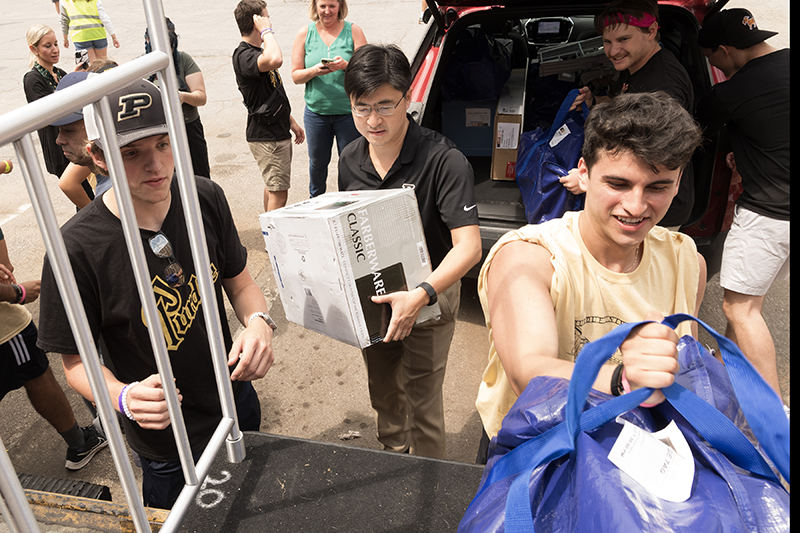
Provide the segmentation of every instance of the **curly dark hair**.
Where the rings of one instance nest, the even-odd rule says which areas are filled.
[[[662,166],[671,170],[682,169],[688,164],[694,152],[701,144],[702,131],[691,115],[675,100],[662,91],[652,93],[623,94],[593,107],[585,124],[585,136],[582,155],[589,169],[599,160],[601,154],[628,152],[647,162],[656,174]]]

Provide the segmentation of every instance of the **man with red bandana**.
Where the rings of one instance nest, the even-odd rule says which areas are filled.
[[[589,87],[582,88],[573,108],[584,102],[590,107],[596,102],[603,101],[623,93],[635,93],[663,91],[681,104],[689,113],[693,113],[694,99],[693,86],[686,70],[672,53],[663,49],[660,43],[658,5],[655,0],[614,0],[595,20],[595,29],[603,38],[605,53],[619,73],[619,77],[608,90],[608,96],[594,95]],[[692,166],[687,164],[682,177],[680,189],[660,225],[676,230],[689,219],[694,202],[694,184]],[[582,192],[575,170],[561,182],[574,193]]]

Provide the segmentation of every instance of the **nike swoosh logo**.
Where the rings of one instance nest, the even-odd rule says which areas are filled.
[[[475,205],[469,207],[465,205],[463,208],[465,212],[466,212],[470,211],[476,207],[476,203]]]

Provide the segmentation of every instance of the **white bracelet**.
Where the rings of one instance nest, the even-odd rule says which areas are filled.
[[[274,34],[274,30],[271,27],[263,29],[260,33],[261,39],[263,40],[265,32],[266,33],[270,33]]]
[[[121,394],[121,398],[124,414],[131,420],[135,422],[135,419],[128,405],[127,396],[129,389],[140,383],[136,381],[125,386]]]

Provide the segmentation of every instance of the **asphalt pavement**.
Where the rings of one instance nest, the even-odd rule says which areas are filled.
[[[266,295],[279,328],[274,343],[276,361],[268,376],[255,384],[262,402],[262,432],[378,449],[363,364],[358,350],[285,321],[257,218],[262,210],[262,180],[244,139],[246,113],[237,90],[230,57],[240,38],[232,13],[237,1],[195,2],[188,0],[165,0],[165,12],[176,25],[181,49],[191,54],[203,71],[209,103],[200,110],[209,147],[212,178],[225,188],[242,240],[249,252],[248,268]],[[474,281],[464,281],[462,304],[444,385],[449,460],[472,463],[475,458],[481,426],[473,403],[488,352],[488,341]],[[109,451],[102,452],[84,469],[75,473],[64,470],[65,444],[50,426],[34,411],[22,390],[9,393],[0,404],[0,435],[17,472],[109,485],[114,502],[125,503]],[[0,8],[0,32],[4,53],[0,58],[0,114],[25,104],[21,78],[27,70],[28,54],[24,34],[31,24],[46,23],[60,34],[57,16],[50,0],[34,0],[30,2],[3,2]],[[45,249],[19,168],[0,178],[0,221],[19,280],[38,278]],[[418,46],[426,27],[418,24],[420,0],[398,0],[390,4],[373,0],[350,0],[348,20],[362,27],[369,42],[396,43],[410,55]],[[271,18],[285,61],[280,70],[297,120],[302,123],[303,87],[291,84],[290,67],[291,46],[298,28],[309,23],[305,1],[294,0],[268,4]],[[105,0],[103,4],[115,27],[121,46],[109,54],[120,63],[143,54],[144,13],[136,0]],[[778,350],[784,400],[789,404],[789,281],[774,286],[766,298],[765,313]],[[772,1],[761,4],[755,14],[761,28],[782,32],[771,43],[788,47],[788,2]],[[306,145],[295,147],[289,204],[307,198],[308,162]],[[700,317],[719,330],[724,330],[720,290],[716,276],[710,281]],[[53,355],[50,360],[57,378],[66,390],[80,423],[89,424],[89,416],[80,398],[66,386],[59,358]],[[51,199],[61,224],[74,214],[74,207],[58,189],[55,177],[47,181]],[[62,50],[61,68],[72,70],[74,49]],[[17,162],[12,145],[0,146],[0,158]],[[336,190],[335,151],[328,183],[329,190]],[[27,307],[38,317],[38,301]],[[55,526],[45,526],[42,531],[59,531]],[[748,3],[739,1],[728,5],[739,7]]]

